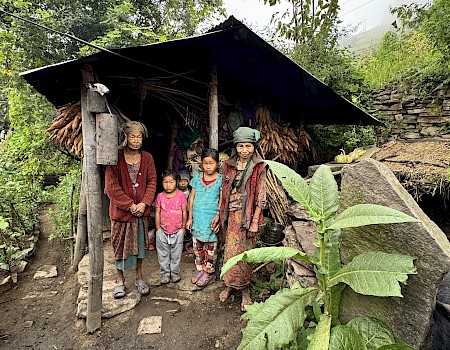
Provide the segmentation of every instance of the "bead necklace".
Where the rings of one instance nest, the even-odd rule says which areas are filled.
[[[244,169],[243,170],[241,177],[237,182],[235,178],[233,182],[233,187],[235,188],[239,188],[242,184],[243,181],[248,170],[251,162],[251,159],[249,159],[246,164]]]

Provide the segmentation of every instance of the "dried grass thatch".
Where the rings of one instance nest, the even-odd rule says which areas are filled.
[[[450,185],[448,168],[450,168],[450,141],[442,140],[421,140],[412,142],[395,140],[384,145],[372,158],[382,162],[389,167],[409,193],[417,200],[424,194],[439,194],[445,198],[450,198]]]

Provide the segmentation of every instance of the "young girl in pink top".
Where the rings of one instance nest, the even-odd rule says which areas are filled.
[[[180,281],[180,264],[183,247],[183,240],[186,228],[187,214],[187,201],[183,192],[177,189],[177,185],[178,175],[176,171],[169,169],[164,172],[162,176],[162,182],[164,191],[158,194],[155,202],[156,212],[155,217],[156,239],[156,246],[161,274],[161,284],[167,284],[171,281],[175,283]]]

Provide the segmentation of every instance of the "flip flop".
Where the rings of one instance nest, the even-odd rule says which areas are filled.
[[[114,288],[113,295],[114,299],[119,299],[125,297],[126,293],[125,289],[125,285],[121,284],[119,285],[118,285]]]
[[[212,274],[204,273],[198,280],[196,283],[196,285],[200,287],[204,287],[216,279],[216,275],[214,274]]]
[[[191,282],[194,284],[198,283],[197,282],[203,274],[203,271],[199,271],[191,278]]]
[[[135,281],[135,285],[137,288],[138,292],[142,295],[148,295],[150,292],[150,288],[148,284],[145,281],[141,280],[137,280]]]

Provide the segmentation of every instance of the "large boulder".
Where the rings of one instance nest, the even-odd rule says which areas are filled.
[[[429,219],[412,197],[402,186],[390,170],[383,164],[372,159],[368,159],[343,169],[341,188],[340,210],[360,203],[372,203],[391,207],[419,219],[420,223],[411,223],[367,226],[342,230],[342,242],[341,257],[344,264],[360,253],[371,251],[381,251],[389,253],[407,254],[414,257],[418,275],[410,275],[407,286],[402,285],[403,298],[395,297],[384,298],[358,295],[347,287],[342,296],[340,312],[341,321],[345,323],[354,317],[364,315],[376,317],[385,321],[393,328],[395,335],[416,348],[427,349],[431,346],[427,340],[435,306],[438,287],[443,276],[450,268],[450,245],[445,235],[434,222]]]

